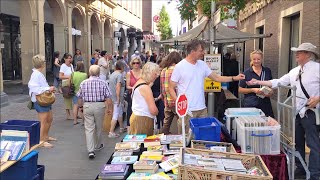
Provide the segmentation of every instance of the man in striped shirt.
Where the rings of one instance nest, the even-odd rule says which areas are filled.
[[[83,108],[85,132],[86,137],[87,149],[89,154],[89,158],[92,159],[96,156],[94,151],[100,151],[104,146],[101,142],[101,138],[100,138],[102,127],[102,123],[104,119],[105,113],[111,114],[112,100],[110,99],[111,95],[111,91],[110,91],[107,83],[99,78],[100,71],[100,67],[97,65],[92,65],[89,70],[90,78],[84,81],[80,84],[80,88],[77,94],[79,98],[78,104],[80,108]]]

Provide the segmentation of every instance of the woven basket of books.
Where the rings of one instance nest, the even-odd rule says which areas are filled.
[[[192,140],[191,143],[191,148],[198,149],[206,149],[213,150],[217,151],[226,152],[236,153],[236,151],[232,143],[218,142],[208,141],[196,140]]]
[[[273,177],[259,155],[253,155],[232,153],[216,152],[210,150],[187,148],[181,148],[180,155],[180,164],[178,168],[179,173],[178,175],[178,179],[185,180],[185,179],[192,180],[201,180],[224,179],[241,180],[245,179],[256,180],[272,180]]]

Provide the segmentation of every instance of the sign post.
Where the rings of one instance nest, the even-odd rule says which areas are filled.
[[[176,112],[181,119],[182,121],[182,134],[183,146],[185,149],[186,145],[186,134],[184,117],[185,117],[188,111],[188,102],[187,98],[185,94],[180,94],[176,100]]]

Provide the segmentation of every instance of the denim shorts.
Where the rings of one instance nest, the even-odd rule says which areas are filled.
[[[36,102],[34,102],[34,106],[35,110],[39,113],[44,112],[48,112],[52,109],[52,105],[46,106],[42,106],[40,105]]]
[[[74,105],[77,105],[78,103],[78,98],[75,94],[72,98],[72,101]]]

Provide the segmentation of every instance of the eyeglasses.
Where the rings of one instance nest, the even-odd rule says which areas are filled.
[[[134,62],[131,64],[135,65],[135,64],[139,65],[141,63],[139,62]]]

